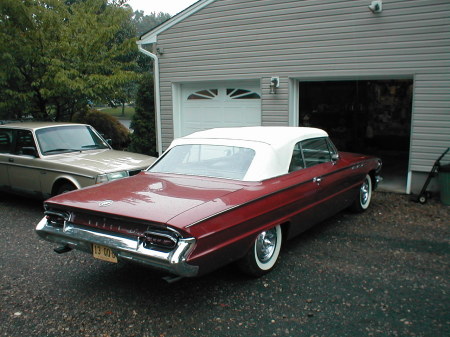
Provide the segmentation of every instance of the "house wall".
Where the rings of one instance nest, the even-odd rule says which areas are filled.
[[[429,171],[434,161],[450,142],[450,2],[446,0],[396,0],[384,1],[382,14],[372,14],[368,9],[371,0],[245,0],[217,0],[159,35],[157,46],[165,51],[160,57],[162,130],[163,148],[167,147],[173,138],[172,95],[172,84],[187,82],[245,79],[259,79],[262,87],[262,125],[297,125],[294,108],[297,104],[295,86],[298,80],[325,80],[399,78],[414,78],[410,171]],[[280,76],[280,87],[275,95],[269,93],[270,76]]]

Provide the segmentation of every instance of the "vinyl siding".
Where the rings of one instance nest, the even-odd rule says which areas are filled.
[[[414,84],[410,169],[414,171],[428,171],[437,157],[450,142],[450,0],[400,0],[384,1],[382,14],[372,14],[367,8],[369,0],[217,0],[159,35],[157,46],[164,49],[164,54],[160,56],[162,124],[163,148],[167,147],[173,138],[172,97],[172,83],[245,79],[258,79],[262,84],[262,125],[289,125],[289,79],[308,80],[325,80],[387,78],[413,78]],[[280,87],[275,95],[269,94],[270,76],[280,76]]]

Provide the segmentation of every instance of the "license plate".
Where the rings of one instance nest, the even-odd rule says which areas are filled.
[[[102,260],[110,262],[116,263],[118,262],[117,258],[110,248],[99,245],[93,244],[93,257]]]

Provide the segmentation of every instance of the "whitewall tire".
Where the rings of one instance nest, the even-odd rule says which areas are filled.
[[[282,233],[281,226],[279,225],[268,230],[266,230],[258,234],[251,248],[243,259],[238,262],[239,268],[245,273],[252,276],[257,277],[261,276],[271,271],[277,263],[280,252],[282,241]]]
[[[363,182],[360,187],[358,195],[353,204],[351,208],[353,211],[358,212],[362,212],[366,210],[369,206],[371,201],[372,193],[372,181],[370,175],[367,174],[365,177]]]

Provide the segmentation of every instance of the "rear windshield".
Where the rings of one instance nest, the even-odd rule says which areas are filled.
[[[150,172],[169,173],[204,176],[239,180],[243,180],[255,155],[255,151],[249,148],[219,145],[199,144],[176,145],[148,170]]]

